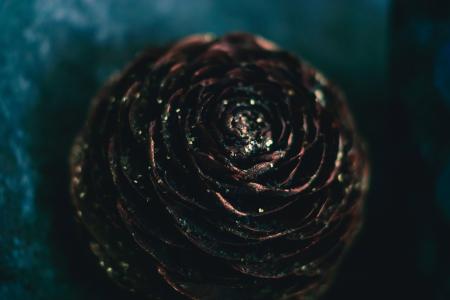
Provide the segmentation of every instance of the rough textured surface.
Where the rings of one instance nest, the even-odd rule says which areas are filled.
[[[123,299],[121,292],[106,282],[92,257],[76,244],[81,235],[75,229],[67,199],[68,174],[67,159],[70,145],[84,118],[88,101],[109,74],[120,67],[147,44],[159,45],[190,33],[210,31],[219,34],[236,29],[260,33],[291,50],[298,52],[344,88],[362,132],[369,142],[374,169],[365,231],[345,262],[330,295],[331,299],[372,299],[399,298],[448,299],[450,291],[448,250],[450,161],[447,140],[449,124],[448,67],[449,17],[443,13],[449,11],[447,1],[421,1],[425,3],[441,3],[433,13],[427,15],[430,6],[390,12],[388,0],[301,1],[285,6],[278,2],[262,5],[260,1],[191,1],[189,6],[180,5],[183,1],[136,1],[130,6],[127,1],[49,0],[12,1],[0,1],[0,170],[0,299]],[[390,62],[402,61],[393,67],[409,80],[401,80],[392,74],[392,90],[404,89],[403,97],[386,93],[387,68],[388,19],[392,15],[391,28],[398,29],[389,45],[398,50]],[[396,1],[409,8],[415,1]],[[411,186],[420,187],[419,192],[415,189],[405,195]],[[422,100],[410,101],[410,94]],[[420,85],[422,78],[432,79]],[[411,73],[411,66],[418,66]]]
[[[91,236],[91,248],[110,277],[129,289],[152,299],[308,299],[319,296],[329,285],[339,263],[361,227],[364,198],[368,189],[369,169],[366,153],[341,91],[315,69],[265,38],[245,33],[230,33],[219,37],[204,34],[188,36],[163,49],[150,49],[142,53],[102,87],[92,103],[87,122],[77,138],[71,156],[71,193],[78,217]]]

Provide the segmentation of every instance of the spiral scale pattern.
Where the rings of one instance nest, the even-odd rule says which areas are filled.
[[[72,196],[79,219],[87,229],[91,241],[91,248],[110,277],[126,288],[154,299],[302,299],[320,294],[326,287],[342,255],[352,241],[361,223],[361,210],[368,177],[367,162],[342,94],[314,69],[265,39],[244,33],[234,33],[217,38],[207,35],[190,36],[164,49],[151,49],[138,56],[121,74],[112,78],[101,90],[94,101],[86,124],[75,143],[71,156]]]

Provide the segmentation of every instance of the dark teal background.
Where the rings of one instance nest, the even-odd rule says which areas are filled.
[[[105,79],[146,46],[160,45],[191,33],[210,32],[218,34],[239,30],[261,34],[309,61],[344,88],[361,133],[368,142],[373,167],[372,186],[368,199],[366,224],[360,237],[346,259],[327,299],[450,299],[450,9],[448,1],[330,0],[298,1],[198,1],[168,0],[164,1],[86,0],[0,0],[0,299],[128,299],[128,295],[110,283],[96,265],[73,218],[68,196],[67,156],[73,137],[82,124],[89,101]]]

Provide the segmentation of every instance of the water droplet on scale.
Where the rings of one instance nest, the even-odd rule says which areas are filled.
[[[126,262],[123,262],[123,260],[120,264],[121,266],[125,271],[128,270],[129,266],[130,265]]]
[[[318,89],[317,89],[314,91],[315,99],[320,105],[325,106],[326,103],[325,102],[324,94],[323,94],[322,90]]]
[[[325,75],[320,74],[322,73],[317,72],[314,77],[315,77],[315,78],[320,84],[325,85],[327,81],[326,80],[324,76]]]
[[[348,194],[351,192],[353,187],[351,185],[345,188],[345,193]]]
[[[75,168],[75,172],[77,173],[81,173],[82,169],[82,166],[81,165],[77,165]]]

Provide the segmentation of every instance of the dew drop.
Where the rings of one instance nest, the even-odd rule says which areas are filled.
[[[315,74],[315,79],[321,84],[323,85],[326,84],[326,80],[324,76],[322,74],[318,73]]]
[[[125,270],[128,270],[129,266],[130,265],[126,262],[122,262],[124,261],[120,262],[120,266]]]
[[[77,173],[81,173],[82,169],[81,165],[79,165],[75,167],[75,172]]]
[[[325,106],[324,94],[323,93],[320,89],[316,89],[314,92],[315,98],[316,96],[316,101],[322,105],[323,106]]]

